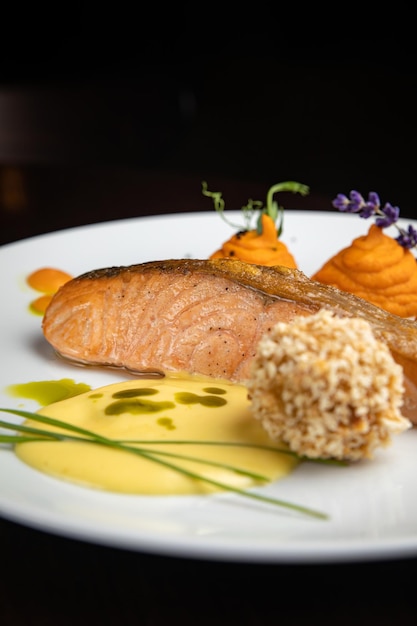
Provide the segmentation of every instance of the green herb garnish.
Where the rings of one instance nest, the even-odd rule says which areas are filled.
[[[241,207],[245,223],[243,228],[239,225],[234,224],[227,219],[225,215],[225,203],[221,192],[212,192],[208,190],[207,182],[202,181],[202,191],[203,195],[212,198],[215,209],[226,223],[236,229],[246,231],[251,230],[253,219],[256,219],[256,229],[259,235],[262,233],[262,215],[267,214],[276,224],[278,237],[282,234],[283,226],[284,208],[277,203],[274,199],[274,195],[279,192],[286,191],[294,193],[300,193],[303,197],[309,193],[309,187],[298,182],[290,181],[275,184],[268,190],[265,204],[261,201],[249,199],[247,204]]]
[[[199,480],[216,487],[249,498],[265,503],[286,508],[306,515],[321,519],[328,519],[327,514],[299,505],[253,492],[240,489],[228,484],[208,478],[199,473],[188,470],[168,460],[168,458],[197,461],[209,465],[215,465],[262,482],[269,481],[265,477],[245,470],[241,468],[178,454],[174,454],[150,448],[150,445],[163,442],[149,442],[143,441],[126,443],[125,441],[115,440],[104,437],[92,431],[78,427],[67,422],[36,413],[16,409],[0,408],[0,411],[8,413],[49,426],[63,429],[66,433],[61,433],[24,424],[18,424],[0,420],[0,427],[20,433],[19,435],[6,435],[0,434],[0,443],[15,445],[21,443],[40,441],[81,441],[120,450],[140,456],[148,460],[159,464],[193,479]],[[198,442],[202,445],[238,445],[252,447],[252,444],[232,444],[221,442]],[[272,447],[265,446],[265,449],[277,452],[286,452]],[[183,441],[189,444],[196,442]],[[294,452],[287,452],[296,456]]]

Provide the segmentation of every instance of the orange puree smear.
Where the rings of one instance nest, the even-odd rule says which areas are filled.
[[[30,310],[34,313],[43,315],[54,294],[63,284],[69,281],[73,277],[69,274],[61,270],[49,267],[44,267],[33,272],[27,276],[26,281],[31,288],[44,294],[32,301],[30,305]]]
[[[416,259],[409,249],[403,247],[394,239],[384,234],[381,228],[372,224],[367,234],[354,239],[350,246],[340,251],[326,262],[311,278],[325,284],[331,285],[360,297],[394,314],[404,317],[415,317],[417,313],[417,264]]]
[[[46,294],[37,298],[30,303],[30,310],[34,313],[42,316],[45,312],[47,307],[52,299],[53,294]]]
[[[210,256],[209,259],[224,258],[232,258],[249,263],[267,266],[281,265],[287,267],[297,269],[297,263],[285,244],[279,240],[275,223],[271,217],[266,214],[262,214],[262,233],[260,234],[255,230],[243,231],[234,235],[227,241],[223,244],[221,248]]]
[[[48,294],[55,293],[59,287],[72,278],[72,276],[62,270],[46,267],[36,270],[27,277],[27,283],[34,289],[40,292]]]

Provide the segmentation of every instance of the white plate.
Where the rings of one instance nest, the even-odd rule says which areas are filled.
[[[0,449],[0,513],[4,518],[57,534],[105,545],[172,556],[254,562],[295,563],[343,562],[417,556],[417,429],[398,436],[391,447],[383,451],[371,462],[345,468],[305,464],[288,477],[263,489],[266,493],[326,512],[331,520],[324,521],[298,515],[233,495],[152,497],[117,495],[88,489],[60,481],[33,470],[20,462],[11,451]],[[70,378],[94,387],[123,380],[123,374],[110,370],[98,371],[78,368],[57,360],[43,338],[39,318],[28,313],[28,304],[36,295],[25,283],[25,277],[34,270],[47,265],[57,267],[75,275],[96,268],[168,258],[205,258],[234,232],[215,212],[151,217],[103,223],[40,236],[4,246],[0,250],[1,317],[0,338],[1,360],[0,387],[0,406],[37,410],[37,403],[9,397],[5,390],[8,385],[36,381]],[[302,270],[309,276],[331,255],[368,230],[370,222],[354,215],[301,211],[286,211],[283,240],[288,244]],[[239,212],[228,212],[238,222]]]

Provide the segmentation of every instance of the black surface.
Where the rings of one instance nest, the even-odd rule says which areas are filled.
[[[352,624],[388,626],[394,624],[415,625],[415,559],[398,561],[338,565],[263,565],[178,559],[100,547],[50,535],[7,522],[0,521],[0,539],[2,546],[2,576],[7,579],[7,595],[0,589],[0,620],[2,624],[39,624],[55,626],[78,624],[151,624],[157,626],[171,623],[188,625],[221,623],[229,626],[285,623],[290,625],[311,624],[348,626]]]

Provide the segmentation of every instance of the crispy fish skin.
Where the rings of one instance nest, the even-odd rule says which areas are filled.
[[[417,424],[417,322],[395,316],[364,300],[333,287],[311,280],[301,271],[280,266],[268,267],[244,263],[230,259],[201,260],[189,259],[176,259],[94,270],[71,280],[62,286],[53,298],[44,316],[42,328],[45,338],[61,356],[82,363],[124,367],[130,370],[184,371],[242,382],[247,379],[259,339],[279,321],[288,322],[300,315],[310,315],[323,308],[329,309],[338,315],[365,318],[371,325],[375,336],[387,344],[395,360],[404,368],[406,392],[403,413]]]

